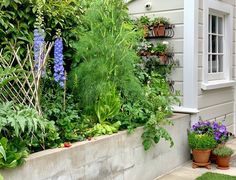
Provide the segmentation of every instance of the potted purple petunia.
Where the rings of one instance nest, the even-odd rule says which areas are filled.
[[[215,140],[217,144],[216,143],[216,147],[223,146],[228,139],[233,135],[231,133],[227,131],[226,126],[220,122],[219,123],[214,121],[213,122],[207,121],[200,121],[193,125],[191,131],[195,133],[196,134],[202,135],[206,135],[214,137]],[[215,155],[211,153],[210,161],[216,161],[216,157]]]

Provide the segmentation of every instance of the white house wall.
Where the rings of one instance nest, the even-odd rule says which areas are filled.
[[[173,72],[172,78],[175,82],[175,89],[180,91],[181,95],[181,99],[182,101],[183,87],[183,36],[184,27],[183,29],[184,19],[184,0],[164,0],[166,1],[160,0],[136,0],[128,4],[130,16],[136,18],[145,15],[151,18],[162,16],[169,18],[171,23],[176,25],[175,26],[175,35],[173,38],[169,39],[160,39],[162,40],[168,40],[173,48],[175,55],[175,59],[179,61],[179,67],[175,69],[174,74]],[[148,2],[152,2],[152,6],[151,10],[147,10],[144,5]],[[155,39],[154,41],[159,40],[159,39]]]
[[[235,102],[234,97],[236,93],[233,87],[224,88],[204,91],[201,88],[203,68],[203,26],[204,28],[203,19],[203,0],[199,0],[198,27],[198,78],[198,92],[197,107],[200,112],[199,115],[203,120],[214,120],[221,121],[225,119],[225,123],[230,131],[234,132],[234,106]],[[157,16],[164,16],[170,19],[171,23],[176,24],[175,31],[175,35],[172,39],[168,39],[171,43],[174,48],[175,58],[179,60],[179,67],[175,71],[172,76],[175,83],[175,89],[180,90],[181,94],[181,101],[183,98],[183,68],[184,28],[184,0],[136,0],[128,5],[130,14],[133,18],[137,18],[144,15],[153,18]],[[235,53],[236,19],[236,15],[235,11],[236,7],[236,0],[221,0],[221,2],[224,2],[234,6],[234,21],[233,56],[233,79],[235,79],[235,73],[236,66],[235,59],[236,55]],[[148,1],[152,3],[152,10],[146,10],[145,5]]]
[[[198,36],[199,34],[198,43],[199,50],[198,61],[198,107],[200,111],[200,112],[199,116],[204,120],[215,120],[220,121],[226,118],[226,120],[225,124],[227,125],[229,130],[233,132],[234,130],[234,125],[233,127],[234,121],[234,88],[232,87],[204,91],[201,89],[203,65],[203,29],[204,25],[203,20],[203,1],[205,0],[199,0],[199,31]],[[234,23],[235,21],[236,23],[235,16],[235,0],[221,0],[221,2],[224,2],[234,6]],[[233,41],[234,45],[233,52],[233,57],[234,58],[235,58],[235,34],[236,32],[235,27],[235,22],[234,24],[234,37]],[[234,60],[235,59],[233,59],[233,71],[234,73],[235,65]]]

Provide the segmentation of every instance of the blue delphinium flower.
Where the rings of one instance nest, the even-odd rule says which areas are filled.
[[[64,72],[63,61],[63,42],[61,37],[59,37],[55,40],[54,51],[54,78],[56,82],[58,82],[61,87],[64,87],[65,76]]]
[[[34,57],[35,67],[34,67],[36,70],[41,66],[43,58],[44,58],[44,30],[37,28],[35,29],[34,30]]]

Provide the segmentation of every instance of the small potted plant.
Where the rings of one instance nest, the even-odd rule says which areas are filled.
[[[188,133],[188,141],[189,145],[192,150],[193,160],[193,168],[195,168],[199,166],[204,166],[210,169],[210,164],[209,159],[211,152],[212,149],[216,147],[217,143],[213,136],[207,133],[203,134],[198,134],[198,132],[195,132],[193,131]]]
[[[154,27],[153,32],[154,30],[154,35],[157,36],[162,37],[160,36],[165,36],[165,32],[166,26],[167,26],[171,23],[169,23],[169,19],[164,17],[157,17],[159,18],[155,18],[152,23]]]
[[[220,146],[225,144],[225,142],[229,140],[232,135],[231,133],[227,131],[226,126],[224,125],[220,122],[212,121],[214,122],[204,121],[199,121],[199,122],[193,125],[192,130],[201,134],[207,133],[213,135],[217,143],[217,146]],[[216,161],[216,156],[212,153],[211,152],[210,160],[214,162]]]
[[[150,24],[151,22],[149,17],[145,16],[141,16],[138,20],[139,24],[143,27],[144,31],[144,37],[145,37],[149,36],[150,28]]]
[[[169,43],[165,41],[161,42],[163,43],[159,42],[158,42],[155,48],[154,47],[155,55],[156,55],[158,56],[160,60],[160,64],[166,64],[168,59],[167,54],[168,45]]]
[[[229,164],[232,153],[233,155],[233,150],[231,148],[224,146],[220,146],[218,147],[213,150],[213,155],[214,153],[217,157],[217,161],[216,159],[217,164],[217,168],[220,169],[225,170],[229,169]]]
[[[143,56],[150,56],[153,48],[155,46],[150,42],[146,41],[142,41],[144,42],[141,42],[139,46],[137,47],[138,55]]]

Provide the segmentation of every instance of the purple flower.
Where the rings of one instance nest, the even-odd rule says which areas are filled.
[[[43,29],[38,28],[34,29],[34,64],[35,62],[34,67],[37,71],[38,68],[43,68],[41,67],[43,62],[42,62],[44,58],[44,40],[45,34]]]
[[[222,124],[219,128],[219,132],[224,133],[226,131],[226,127],[223,125]]]
[[[54,78],[56,82],[59,82],[59,85],[62,87],[64,87],[65,76],[64,72],[63,61],[63,42],[61,37],[60,37],[55,40],[54,51]]]

